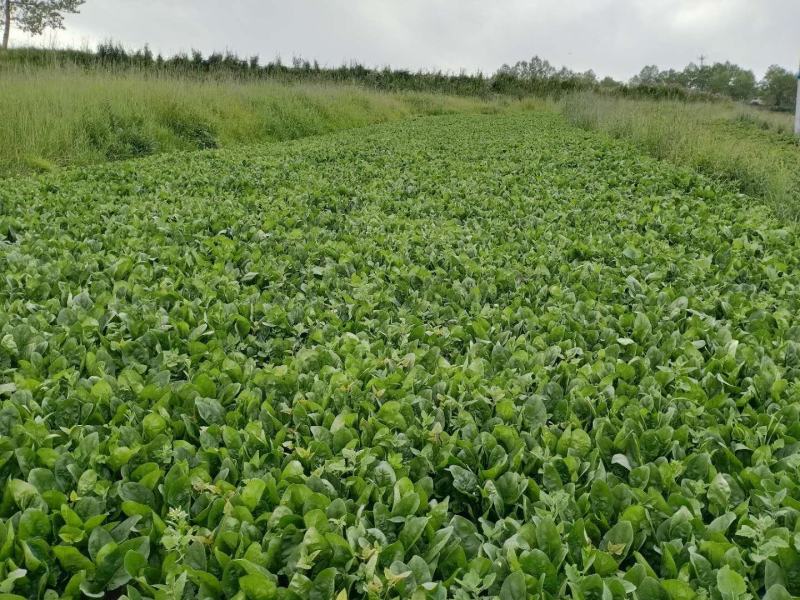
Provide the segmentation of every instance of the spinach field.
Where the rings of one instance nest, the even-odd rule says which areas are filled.
[[[291,599],[544,599],[735,600],[800,596],[800,237],[761,206],[690,171],[641,156],[629,147],[571,127],[553,113],[429,117],[263,147],[177,154],[4,182],[0,199],[0,599],[73,597]]]

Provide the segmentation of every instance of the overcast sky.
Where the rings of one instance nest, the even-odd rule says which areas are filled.
[[[354,60],[370,66],[494,72],[499,65],[538,55],[576,70],[593,69],[598,75],[626,79],[637,73],[644,64],[681,68],[704,53],[713,61],[731,61],[754,70],[759,78],[771,63],[794,69],[800,56],[800,0],[87,0],[80,14],[67,18],[67,31],[41,38],[39,43],[93,47],[98,41],[111,38],[129,47],[141,47],[147,42],[154,51],[169,54],[196,48],[204,52],[230,50],[242,56],[259,55],[263,63],[279,55],[287,62],[293,56],[319,60],[321,64],[336,65]]]

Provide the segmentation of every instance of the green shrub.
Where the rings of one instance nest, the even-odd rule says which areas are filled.
[[[35,156],[59,166],[89,164],[179,150],[202,149],[278,141],[404,118],[411,115],[450,112],[478,112],[500,102],[422,93],[383,93],[346,85],[292,85],[273,82],[206,79],[193,79],[174,74],[153,77],[142,73],[43,67],[29,70],[11,70],[0,77],[0,102],[3,118],[0,128],[0,177],[39,171],[26,157]]]
[[[797,139],[791,131],[791,121],[787,116],[749,108],[732,103],[692,103],[625,99],[595,94],[579,94],[562,99],[558,107],[570,123],[586,129],[600,131],[633,144],[655,157],[697,169],[710,176],[728,182],[743,192],[760,198],[782,217],[793,220],[800,219],[800,150]]]
[[[134,114],[125,114],[108,107],[104,107],[99,111],[82,120],[78,134],[83,133],[88,140],[90,146],[96,150],[108,160],[121,160],[146,156],[154,153],[158,149],[158,145],[152,132],[148,130],[148,124],[143,116]]]
[[[159,121],[180,139],[186,141],[192,148],[201,149],[209,149],[218,147],[216,128],[206,119],[195,112],[189,107],[179,105],[175,103],[171,103],[160,110]]]

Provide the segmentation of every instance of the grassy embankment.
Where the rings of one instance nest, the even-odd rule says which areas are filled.
[[[781,217],[796,220],[800,217],[800,146],[792,131],[792,115],[759,110],[730,102],[705,103],[657,102],[608,98],[581,94],[568,97],[557,106],[570,122],[587,129],[602,131],[616,138],[627,140],[653,156],[693,168],[718,179],[725,180],[747,194],[764,199]]]
[[[234,146],[286,140],[420,115],[499,110],[500,104],[476,99],[421,93],[383,93],[347,85],[284,84],[269,82],[163,77],[131,72],[118,74],[74,69],[17,69],[0,76],[0,101],[3,117],[0,127],[0,176],[18,175],[65,166],[83,165],[137,157],[164,152]]]
[[[147,70],[82,69],[76,66],[36,66],[10,61],[0,65],[0,98],[4,118],[0,127],[0,177],[49,170],[55,167],[83,165],[174,151],[233,146],[286,140],[420,115],[466,112],[491,112],[545,107],[560,112],[573,124],[626,140],[653,156],[702,171],[766,201],[784,218],[797,219],[800,214],[800,149],[791,131],[791,115],[771,113],[728,102],[685,102],[662,100],[637,100],[595,93],[578,93],[545,103],[532,97],[527,100],[498,95],[491,99],[418,92],[382,92],[355,85],[287,82],[229,77],[192,77]]]

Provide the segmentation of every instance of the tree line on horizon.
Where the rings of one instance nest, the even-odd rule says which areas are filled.
[[[796,79],[793,73],[777,65],[771,66],[760,82],[752,72],[729,62],[701,66],[691,63],[682,70],[661,70],[655,65],[646,66],[627,83],[608,77],[599,79],[593,71],[576,72],[566,67],[556,68],[547,60],[537,56],[511,65],[504,64],[493,74],[463,72],[456,74],[439,71],[414,71],[389,68],[368,68],[356,62],[336,67],[322,66],[317,62],[295,57],[288,64],[277,58],[263,64],[257,56],[242,58],[231,52],[204,54],[196,50],[167,57],[152,52],[147,46],[132,51],[117,43],[109,41],[98,44],[96,50],[21,48],[7,50],[0,66],[14,64],[29,66],[71,66],[118,70],[133,69],[177,73],[188,75],[220,75],[250,78],[277,79],[284,81],[310,81],[355,83],[386,91],[423,91],[482,96],[496,94],[519,96],[532,95],[557,97],[570,92],[591,90],[631,97],[686,100],[708,100],[723,98],[757,103],[774,110],[793,111],[796,97]]]
[[[311,77],[338,80],[342,78],[382,89],[440,91],[458,94],[484,94],[488,93],[557,95],[564,92],[585,89],[604,90],[629,95],[691,99],[713,97],[723,97],[762,104],[774,110],[794,110],[797,88],[793,72],[773,64],[759,82],[753,72],[727,61],[706,66],[691,63],[680,71],[673,69],[661,70],[655,65],[646,66],[626,84],[609,77],[599,80],[593,71],[575,72],[565,67],[557,69],[545,59],[535,56],[529,61],[519,61],[512,66],[504,64],[489,78],[480,73],[452,75],[440,72],[411,72],[406,70],[370,69],[356,63],[338,68],[322,68],[317,61],[311,62],[298,58],[293,59],[291,67],[284,66],[279,59],[261,67],[257,56],[244,60],[231,53],[212,53],[207,58],[197,51],[168,58],[153,55],[149,47],[131,53],[118,43],[104,42],[94,51],[51,51],[52,56],[85,65],[142,66],[206,72],[221,70],[236,73],[289,77]],[[37,35],[49,28],[62,29],[64,13],[77,13],[86,0],[0,0],[0,29],[3,33],[0,47],[8,53],[11,25],[16,25],[21,31]],[[22,52],[23,59],[32,60],[36,56]]]
[[[635,85],[676,85],[689,89],[725,96],[742,101],[760,100],[765,105],[780,110],[794,110],[797,90],[796,74],[778,65],[770,66],[762,79],[758,80],[753,72],[727,61],[700,66],[693,62],[680,71],[672,69],[660,71],[656,65],[646,66],[631,82]]]
[[[794,110],[797,88],[795,74],[779,65],[771,65],[760,82],[753,72],[728,61],[705,65],[689,64],[682,70],[669,69],[661,70],[655,65],[646,66],[626,84],[637,89],[648,88],[669,87],[680,88],[700,94],[726,97],[739,101],[755,102],[777,110]],[[604,88],[616,88],[625,84],[608,76],[599,81],[593,70],[577,73],[565,67],[557,69],[545,59],[535,56],[529,61],[521,61],[512,66],[502,65],[498,72],[525,79],[576,79]]]

